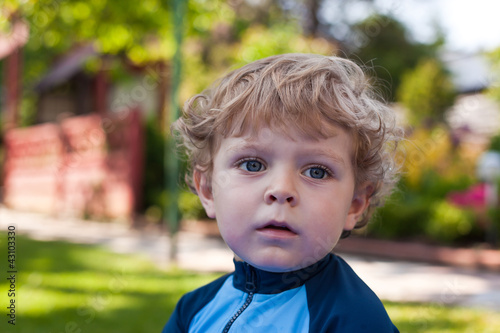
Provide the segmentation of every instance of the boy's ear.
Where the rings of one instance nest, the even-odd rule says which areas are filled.
[[[369,205],[371,196],[373,193],[373,187],[372,183],[368,182],[367,183],[361,184],[354,193],[350,208],[348,214],[344,228],[344,230],[353,230],[359,220]]]
[[[193,179],[196,191],[198,195],[208,217],[215,218],[215,208],[212,190],[212,187],[208,180],[206,173],[200,170],[195,168],[193,172]]]

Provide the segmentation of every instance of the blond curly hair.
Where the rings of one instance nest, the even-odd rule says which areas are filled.
[[[258,60],[231,72],[225,76],[211,88],[193,97],[186,102],[182,115],[171,127],[172,133],[187,156],[189,168],[185,180],[195,194],[192,172],[197,167],[210,177],[213,167],[212,162],[223,138],[242,135],[249,127],[253,131],[266,127],[284,134],[291,128],[312,138],[325,138],[329,136],[323,123],[339,126],[348,131],[354,140],[354,152],[352,161],[356,184],[371,182],[373,188],[368,209],[356,224],[356,229],[365,226],[375,209],[392,190],[398,179],[399,168],[395,162],[396,147],[402,136],[402,130],[396,125],[394,111],[381,101],[372,89],[362,69],[352,61],[338,57],[309,54],[282,54]]]

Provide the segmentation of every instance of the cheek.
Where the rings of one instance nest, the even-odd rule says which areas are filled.
[[[215,166],[212,175],[212,187],[215,193],[216,189],[219,192],[229,189],[232,186],[231,181],[231,175],[229,171],[225,170],[218,170],[219,168]]]
[[[216,219],[222,234],[222,232],[225,232],[230,236],[237,234],[242,228],[242,223],[252,217],[255,212],[255,207],[252,202],[253,197],[250,195],[249,190],[240,188],[222,189],[218,188],[214,193],[214,200],[216,215]]]
[[[343,228],[343,223],[339,223],[332,219],[326,219],[321,221],[321,223],[315,223],[310,226],[310,230],[314,235],[315,238],[324,238],[331,239],[331,242],[337,242],[334,240],[336,236],[340,234]]]
[[[227,187],[218,186],[214,187],[214,191],[213,191],[215,203],[218,210],[217,213],[231,213],[240,212],[244,214],[246,210],[254,210],[256,205],[260,202],[257,189],[249,185],[242,184],[233,178],[227,181],[232,185]]]
[[[328,199],[318,199],[318,194],[313,194],[307,200],[303,200],[304,205],[307,203],[308,210],[318,218],[322,220],[329,220],[332,222],[336,221],[340,219],[345,219],[349,210],[350,205],[347,201],[335,194],[328,193],[325,195],[320,195],[320,196]]]
[[[349,207],[345,202],[340,202],[333,200],[323,202],[313,201],[310,204],[309,216],[316,222],[311,224],[311,231],[314,231],[317,237],[321,237],[325,235],[330,235],[334,237],[338,234],[339,236],[343,229],[348,215]]]
[[[318,223],[310,227],[309,241],[308,241],[310,250],[313,251],[315,257],[320,258],[333,250],[340,238],[343,228],[343,223],[337,223],[332,219],[328,220],[324,220],[322,223]]]

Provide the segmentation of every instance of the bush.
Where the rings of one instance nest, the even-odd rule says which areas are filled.
[[[415,239],[446,244],[456,244],[468,242],[484,241],[484,231],[480,230],[477,221],[481,218],[471,211],[457,207],[446,201],[450,192],[466,190],[478,181],[474,178],[476,161],[466,155],[462,155],[459,145],[455,144],[451,138],[449,131],[442,125],[426,129],[422,128],[414,130],[403,144],[402,150],[404,154],[403,174],[399,184],[399,190],[389,199],[384,207],[380,208],[372,224],[368,226],[367,233],[371,236],[394,239]]]
[[[171,199],[169,194],[166,189],[164,159],[166,142],[165,137],[154,118],[150,118],[146,123],[145,134],[145,162],[143,188],[143,197],[142,210],[145,214],[148,221],[157,221],[161,220],[165,208]],[[207,217],[197,195],[182,189],[179,194],[178,205],[181,215],[183,219],[206,219]],[[180,170],[180,175],[184,174],[186,167],[182,164]],[[178,184],[181,188],[183,184],[182,177],[180,177]],[[176,152],[171,152],[172,156]]]
[[[500,134],[497,135],[491,138],[488,150],[500,152]]]
[[[475,226],[473,213],[455,206],[443,200],[432,205],[430,209],[430,217],[426,224],[426,234],[430,236],[432,239],[441,243],[450,244],[471,233]]]
[[[468,188],[473,181],[467,174],[454,180],[442,177],[435,171],[428,169],[422,172],[417,182],[406,175],[402,178],[399,184],[399,190],[390,197],[385,205],[378,210],[373,221],[368,226],[366,233],[370,236],[388,239],[423,240],[445,244],[457,244],[465,239],[482,241],[481,236],[475,222],[475,215],[470,211],[456,207],[446,201],[447,193]]]
[[[179,198],[179,208],[184,219],[192,219],[197,220],[202,219],[206,219],[208,218],[198,196],[191,192],[185,191],[181,191]]]
[[[371,236],[387,239],[407,239],[416,237],[425,234],[425,223],[428,219],[430,215],[429,208],[429,203],[424,198],[416,196],[411,193],[400,193],[388,201],[385,206],[378,210],[373,221],[368,226],[367,232]]]
[[[422,195],[417,193],[406,192],[397,194],[388,201],[385,206],[379,209],[373,221],[368,225],[367,234],[376,238],[407,240],[423,240],[430,242],[450,245],[473,241],[483,241],[484,231],[481,231],[476,223],[476,216],[472,211],[455,206],[445,200],[446,198],[433,197],[426,194]]]
[[[164,200],[162,200],[165,183],[164,158],[165,148],[165,138],[154,118],[150,118],[145,123],[145,136],[144,141],[145,143],[144,156],[143,193],[141,209],[142,211],[146,211],[152,207],[159,207],[163,213],[163,208],[165,204]]]
[[[401,84],[398,90],[398,100],[410,111],[408,117],[411,124],[417,125],[442,121],[443,115],[447,108],[453,104],[455,97],[455,89],[449,75],[445,70],[443,65],[434,59],[425,59],[420,61],[416,68],[408,72],[403,75]]]

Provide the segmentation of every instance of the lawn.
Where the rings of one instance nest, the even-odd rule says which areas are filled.
[[[17,236],[17,264],[16,323],[15,328],[7,323],[6,311],[8,282],[6,278],[1,278],[0,289],[2,313],[0,327],[0,332],[33,333],[83,333],[118,332],[123,333],[160,332],[182,294],[214,279],[221,274],[197,274],[174,269],[163,271],[157,268],[145,257],[116,254],[95,246],[64,243],[35,241]],[[6,236],[1,234],[0,246],[6,248]],[[1,264],[2,272],[6,271],[4,264]]]
[[[40,242],[17,236],[16,270],[16,326],[7,324],[8,316],[1,314],[0,332],[33,333],[84,333],[117,332],[121,333],[160,332],[178,300],[182,294],[215,278],[221,274],[200,274],[177,269],[161,270],[156,267],[145,257],[116,254],[95,246],[73,244],[61,242]],[[410,304],[386,302],[387,309],[392,319],[402,332],[500,332],[500,314],[492,312],[457,308],[449,308],[426,304]],[[3,277],[0,284],[1,306],[7,312],[9,282]],[[1,234],[0,246],[6,247],[6,234]],[[1,264],[2,272],[7,272],[6,264]]]

